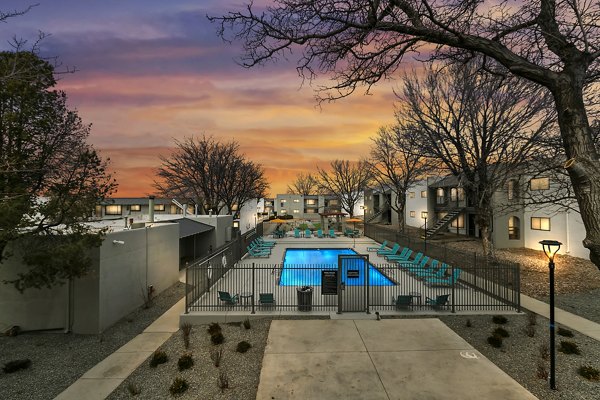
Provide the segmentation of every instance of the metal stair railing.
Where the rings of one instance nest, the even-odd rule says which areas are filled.
[[[457,208],[450,210],[446,216],[439,220],[430,228],[425,232],[425,239],[429,239],[436,235],[446,228],[463,212],[465,208]]]

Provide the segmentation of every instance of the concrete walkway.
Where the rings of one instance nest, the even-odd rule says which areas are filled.
[[[323,320],[293,321],[277,320],[272,322],[264,357],[257,396],[257,400],[284,399],[354,399],[453,400],[457,399],[472,400],[537,399],[533,395],[477,351],[438,319],[396,319],[392,320]]]

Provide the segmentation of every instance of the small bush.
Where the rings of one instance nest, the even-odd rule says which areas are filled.
[[[4,364],[3,371],[8,374],[9,373],[13,373],[18,371],[22,369],[28,369],[31,365],[31,360],[29,359],[22,359],[20,360],[14,360]]]
[[[591,380],[597,381],[600,380],[600,371],[597,369],[590,366],[581,366],[578,370],[579,375],[580,375],[586,379]]]
[[[207,330],[208,332],[211,336],[217,333],[221,333],[222,331],[222,329],[219,323],[211,323],[208,328]]]
[[[166,363],[168,361],[168,357],[166,353],[164,351],[160,350],[156,350],[151,357],[150,362],[150,367],[155,368],[159,365],[162,364]]]
[[[466,323],[466,327],[470,327],[468,328],[472,327],[472,323],[470,319],[467,319]]]
[[[493,336],[498,336],[504,338],[509,337],[510,335],[508,331],[501,327],[497,327],[493,332]]]
[[[218,345],[223,343],[225,339],[223,334],[220,332],[218,332],[211,335],[211,341],[214,345]]]
[[[247,317],[243,322],[244,328],[247,330],[249,330],[251,327],[250,321]]]
[[[188,349],[190,344],[190,337],[192,329],[192,325],[191,324],[186,322],[181,325],[181,330],[183,338],[185,348]]]
[[[527,317],[528,325],[531,326],[535,326],[537,323],[537,315],[534,313],[527,313]]]
[[[487,341],[492,347],[499,348],[502,346],[502,338],[498,336],[491,336],[487,338]]]
[[[220,348],[213,349],[211,350],[210,355],[211,359],[217,369],[220,365],[223,358],[224,352],[224,348],[222,347],[218,347]]]
[[[539,360],[537,365],[536,376],[540,379],[544,380],[548,380],[549,374],[546,364],[543,360]]]
[[[179,371],[187,370],[187,369],[191,368],[194,364],[194,362],[191,354],[190,353],[186,353],[181,356],[178,361],[178,365]]]
[[[534,337],[536,332],[535,325],[527,325],[525,329],[525,334],[529,337]]]
[[[544,360],[548,360],[550,356],[550,353],[549,344],[545,342],[541,344],[540,343],[539,349],[538,347],[540,357]]]
[[[240,341],[237,346],[236,351],[240,353],[244,353],[246,352],[252,347],[251,344],[246,341]]]
[[[506,324],[508,321],[506,317],[499,315],[495,315],[497,316],[493,316],[492,319],[493,323],[498,324]]]
[[[176,395],[184,393],[188,388],[189,386],[186,380],[182,378],[178,377],[176,378],[175,378],[169,389],[169,390],[172,395]]]
[[[136,396],[140,394],[141,392],[141,391],[137,385],[135,383],[131,382],[127,385],[127,389],[130,395],[132,396]]]
[[[576,343],[568,341],[561,341],[558,350],[566,354],[574,354],[579,355],[580,351]]]
[[[226,371],[222,370],[221,370],[218,377],[217,383],[219,388],[223,391],[228,388],[229,388],[229,380]]]
[[[574,336],[573,332],[567,329],[560,327],[559,327],[557,331],[557,334],[564,337],[574,337]]]

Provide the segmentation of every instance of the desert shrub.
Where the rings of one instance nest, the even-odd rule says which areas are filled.
[[[212,349],[210,352],[210,357],[214,364],[217,368],[219,367],[223,358],[224,352],[224,348],[222,347],[217,347],[219,348]]]
[[[502,346],[502,337],[496,336],[495,337],[494,335],[487,338],[487,341],[492,347],[499,348]]]
[[[507,318],[501,315],[495,315],[497,316],[493,316],[492,319],[493,323],[498,324],[505,324],[508,322]]]
[[[238,343],[236,350],[237,352],[244,353],[246,352],[252,347],[251,344],[246,341],[242,341]]]
[[[527,314],[527,318],[528,324],[529,326],[533,326],[537,324],[537,315],[534,313],[530,313],[532,312],[528,313]]]
[[[150,361],[150,367],[154,368],[161,364],[163,364],[167,362],[168,361],[168,357],[166,353],[164,351],[160,350],[156,350],[152,355]]]
[[[221,370],[218,377],[217,382],[219,388],[223,391],[228,388],[229,388],[229,380],[226,371],[222,370]]]
[[[22,369],[28,369],[31,365],[31,360],[29,359],[22,359],[20,360],[14,360],[4,364],[3,371],[8,374],[9,373],[13,373],[18,371]]]
[[[191,368],[194,364],[194,362],[191,354],[190,353],[186,353],[181,356],[178,361],[178,365],[179,371],[187,370],[187,369]]]
[[[579,375],[589,380],[596,380],[594,381],[600,380],[600,371],[597,369],[590,366],[580,366],[578,370]]]
[[[576,343],[569,341],[561,341],[558,350],[566,354],[575,354],[577,355],[581,354],[579,349]]]
[[[178,377],[176,378],[175,378],[169,389],[169,390],[172,395],[176,395],[184,393],[188,388],[189,386],[186,380],[182,378]]]
[[[129,384],[128,382],[127,389],[128,391],[131,396],[136,396],[140,394],[141,392],[141,391],[137,385],[135,383],[131,382]]]
[[[221,333],[222,331],[222,329],[219,323],[211,323],[208,328],[207,330],[208,332],[211,336],[216,333]]]
[[[251,324],[249,319],[247,317],[243,322],[244,328],[247,330],[251,328]]]
[[[211,335],[211,341],[214,345],[218,345],[223,343],[225,339],[223,334],[221,333],[223,332],[217,332]]]
[[[537,365],[536,376],[540,379],[544,380],[548,380],[549,374],[549,372],[545,362],[543,360],[539,360]]]
[[[472,327],[472,323],[470,319],[467,319],[466,322],[466,327]]]
[[[501,327],[497,327],[493,332],[494,337],[495,336],[499,336],[500,337],[505,338],[510,336],[509,332],[505,329]]]
[[[190,344],[190,337],[192,329],[192,325],[191,324],[186,322],[181,325],[181,330],[183,338],[185,348],[188,349]]]
[[[567,329],[560,327],[559,327],[557,331],[557,334],[564,337],[574,337],[574,336],[573,332]]]
[[[550,356],[550,353],[549,344],[545,342],[541,344],[540,343],[539,349],[538,347],[540,357],[544,360],[548,360]]]
[[[535,325],[530,325],[530,324],[525,327],[525,334],[529,337],[534,337],[536,332]]]

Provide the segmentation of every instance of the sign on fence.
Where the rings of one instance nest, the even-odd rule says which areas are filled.
[[[337,295],[337,291],[338,283],[337,275],[338,271],[336,270],[321,270],[322,277],[321,281],[322,287],[322,295]]]

